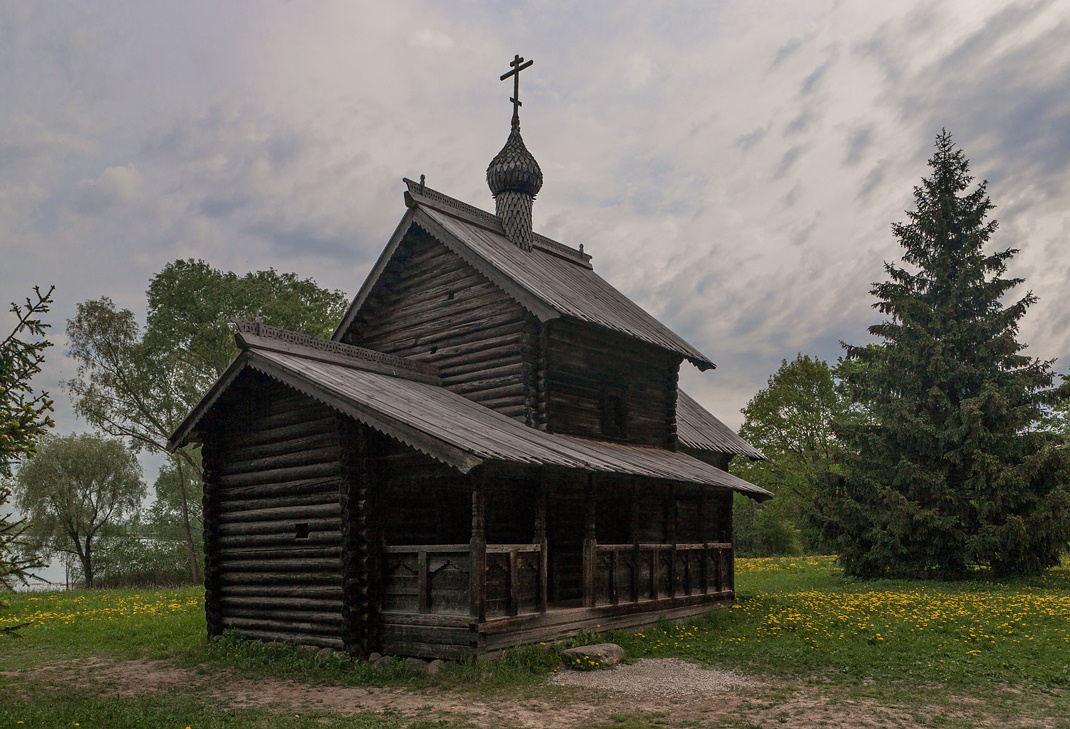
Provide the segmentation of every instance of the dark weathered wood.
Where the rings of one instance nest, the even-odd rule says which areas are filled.
[[[239,630],[245,638],[267,641],[282,641],[293,642],[301,644],[332,648],[339,651],[344,650],[344,644],[341,638],[325,637],[321,635],[305,634],[294,632],[273,631],[243,628]]]
[[[287,444],[296,439],[315,436],[332,432],[336,427],[337,418],[333,415],[327,415],[314,420],[300,421],[292,424],[258,430],[246,431],[237,428],[226,434],[226,446],[240,457],[247,457],[247,452],[242,449],[251,449],[266,444]]]
[[[320,463],[333,463],[337,461],[340,455],[340,449],[336,442],[319,448],[306,448],[286,453],[275,453],[262,457],[244,460],[229,459],[223,470],[224,475],[245,473],[280,467],[306,465]]]
[[[219,481],[222,488],[237,487],[292,480],[337,477],[339,472],[339,465],[335,462],[327,462],[299,466],[276,468],[246,473],[220,476]]]
[[[471,615],[479,621],[486,620],[486,563],[485,513],[484,474],[476,468],[470,475],[472,506],[472,533],[470,545],[470,585]]]
[[[585,506],[586,510],[585,529],[583,544],[583,604],[587,607],[594,607],[596,599],[595,583],[597,542],[596,537],[595,480],[594,474],[588,474],[585,491]]]

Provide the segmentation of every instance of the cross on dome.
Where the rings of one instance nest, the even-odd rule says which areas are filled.
[[[527,60],[516,54],[513,61],[509,64],[513,69],[500,76],[500,80],[504,81],[511,76],[514,78],[514,95],[510,99],[514,106],[513,119],[513,124],[519,124],[519,118],[518,110],[522,103],[519,99],[519,72],[529,67],[533,64],[533,60]]]

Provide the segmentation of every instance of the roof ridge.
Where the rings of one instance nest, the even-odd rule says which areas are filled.
[[[267,349],[325,361],[352,367],[435,384],[441,384],[439,368],[431,364],[289,330],[255,321],[232,318],[238,330],[234,335],[240,349]]]
[[[415,202],[428,204],[446,213],[458,212],[470,222],[486,227],[493,232],[506,235],[500,219],[494,214],[459,200],[407,178],[402,178],[408,188],[408,193]],[[533,232],[533,247],[590,268],[592,257],[588,254],[547,237],[537,232]]]

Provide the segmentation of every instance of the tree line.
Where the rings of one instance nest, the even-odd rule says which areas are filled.
[[[739,554],[788,554],[806,550],[836,553],[849,576],[961,578],[980,566],[1000,575],[1038,573],[1057,563],[1070,544],[1070,382],[1054,388],[1053,361],[1027,357],[1017,339],[1019,321],[1036,299],[1031,293],[1005,304],[1022,279],[1003,277],[1016,250],[984,251],[997,228],[984,181],[972,189],[968,161],[945,131],[937,137],[930,173],[914,191],[915,208],[891,230],[903,249],[903,265],[885,263],[887,281],[873,285],[874,308],[886,318],[869,328],[873,343],[844,346],[844,354],[834,366],[802,354],[783,364],[745,408],[741,435],[766,453],[767,461],[732,463],[733,472],[778,494],[763,506],[737,496],[734,539]],[[154,486],[156,500],[149,510],[140,506],[146,491],[136,453],[165,453],[166,439],[237,355],[229,319],[260,317],[271,324],[321,337],[329,336],[349,302],[344,294],[272,269],[238,276],[192,259],[168,264],[148,285],[146,326],[106,297],[81,303],[65,329],[78,374],[64,384],[77,412],[98,434],[50,436],[52,400],[29,385],[43,362],[51,289],[12,308],[17,324],[0,349],[0,508],[13,497],[28,520],[0,512],[0,585],[24,582],[43,556],[67,555],[87,584],[133,571],[199,582],[201,471],[198,451],[190,446],[170,455]]]

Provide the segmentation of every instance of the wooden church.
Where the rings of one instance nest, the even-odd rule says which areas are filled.
[[[730,458],[763,456],[678,388],[678,369],[685,362],[707,371],[714,363],[595,274],[588,254],[532,232],[532,203],[542,184],[542,171],[522,141],[515,94],[511,134],[486,171],[497,214],[491,214],[406,179],[404,216],[330,341],[247,321],[236,322],[240,355],[171,437],[172,450],[194,441],[203,444],[206,614],[209,635],[231,628],[250,638],[293,641],[365,655],[371,653],[459,659],[599,628],[643,626],[664,618],[677,619],[733,603],[732,493],[763,500],[772,494],[726,472]],[[517,56],[509,76],[531,64]]]

